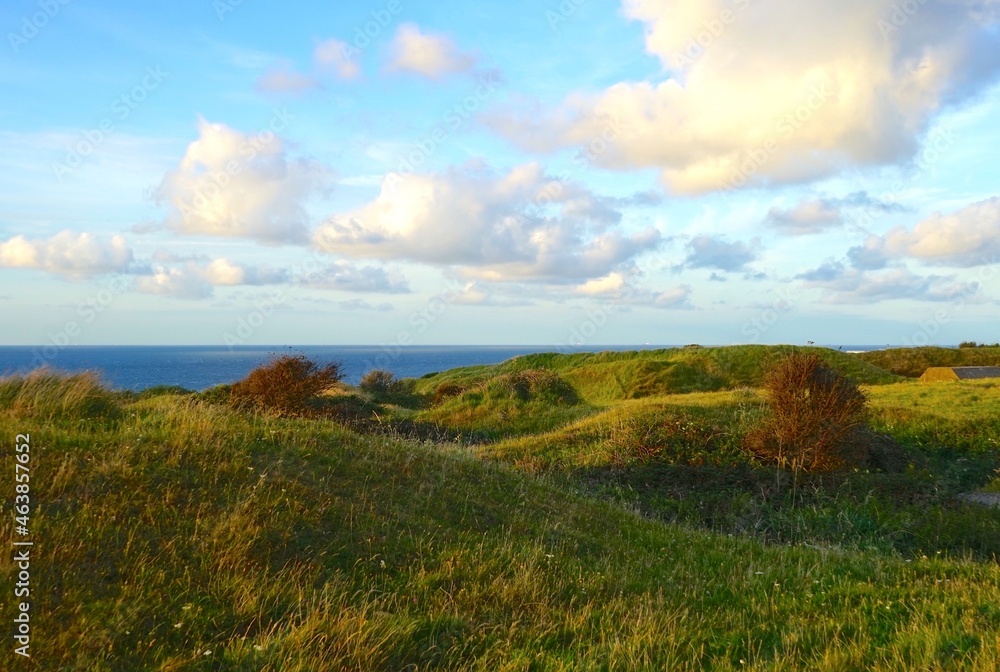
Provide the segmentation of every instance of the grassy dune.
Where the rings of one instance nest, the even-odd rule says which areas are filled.
[[[15,660],[10,643],[0,651],[0,668],[116,670],[338,670],[342,669],[565,670],[705,669],[816,670],[1000,669],[1000,572],[989,545],[1000,537],[1000,514],[954,502],[948,492],[989,478],[997,457],[989,442],[1000,391],[983,383],[955,387],[896,384],[871,388],[877,424],[906,438],[912,468],[905,474],[855,473],[834,484],[813,483],[755,500],[747,483],[766,488],[782,475],[760,467],[736,449],[739,432],[762,408],[753,390],[653,397],[601,405],[572,396],[552,378],[506,379],[491,392],[511,407],[541,408],[540,400],[574,410],[548,428],[473,448],[358,434],[326,419],[279,419],[250,415],[185,394],[121,395],[104,391],[92,377],[37,376],[0,382],[0,431],[7,437],[30,431],[32,451],[33,633],[31,666]],[[16,569],[8,552],[0,558],[0,577],[11,587]],[[895,543],[891,526],[925,537],[910,545]],[[893,505],[892,488],[914,495],[923,505]],[[4,517],[0,539],[10,547],[14,522]],[[661,448],[650,457],[633,454],[642,441]],[[15,606],[6,598],[0,616],[11,623]],[[717,520],[700,519],[714,501]],[[840,519],[839,537],[825,531]],[[771,507],[754,519],[752,507]]]
[[[863,361],[895,374],[910,377],[919,377],[930,367],[973,366],[1000,366],[1000,348],[993,347],[959,348],[919,347],[921,348],[895,348],[879,351],[860,353],[856,356]]]
[[[899,377],[859,359],[854,355],[826,349],[791,346],[748,346],[694,347],[652,351],[563,354],[549,353],[518,357],[498,365],[461,368],[424,377],[418,381],[418,390],[428,393],[444,383],[467,387],[476,385],[496,375],[533,369],[545,369],[557,373],[574,387],[584,401],[591,403],[604,403],[672,393],[717,391],[739,386],[755,386],[760,384],[764,375],[773,365],[792,352],[813,352],[820,355],[829,366],[861,383],[880,384],[899,381]]]

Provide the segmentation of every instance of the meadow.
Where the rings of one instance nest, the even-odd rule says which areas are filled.
[[[820,349],[744,346],[627,353],[525,356],[491,367],[476,367],[358,387],[333,385],[304,412],[272,413],[233,403],[229,387],[200,394],[167,388],[138,394],[108,391],[94,376],[43,372],[0,382],[0,432],[11,446],[17,433],[31,435],[32,659],[16,659],[9,637],[0,654],[2,669],[171,670],[998,670],[1000,662],[1000,510],[964,503],[961,492],[1000,489],[1000,380],[922,384],[859,356]],[[766,372],[790,352],[815,351],[832,368],[860,383],[869,400],[871,433],[887,448],[866,465],[798,477],[747,452],[745,438],[771,411],[760,387]],[[0,560],[3,620],[13,623],[16,566],[8,552]],[[3,497],[13,507],[13,451],[10,447]],[[0,524],[0,536],[9,549],[16,525],[9,515]]]

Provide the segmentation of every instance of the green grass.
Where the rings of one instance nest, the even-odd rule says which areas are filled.
[[[860,383],[881,384],[899,381],[898,377],[860,360],[852,355],[828,349],[791,346],[747,346],[684,348],[648,351],[565,354],[549,353],[521,356],[495,366],[479,366],[456,369],[422,378],[417,381],[418,390],[429,394],[442,383],[451,383],[463,386],[478,384],[492,376],[532,369],[545,369],[557,373],[574,387],[584,401],[597,404],[675,393],[716,391],[742,386],[757,386],[762,382],[764,375],[773,365],[792,352],[816,352],[832,367]]]
[[[921,347],[919,348],[894,348],[878,351],[859,353],[856,356],[863,361],[895,374],[910,377],[920,377],[929,367],[976,366],[1000,366],[1000,347],[959,348]]]
[[[738,450],[739,436],[764,410],[754,390],[658,396],[601,405],[567,395],[567,371],[558,376],[500,378],[471,391],[493,408],[555,406],[567,415],[534,431],[473,449],[357,434],[329,420],[252,417],[190,394],[114,395],[81,377],[0,381],[0,434],[31,433],[33,663],[37,669],[137,670],[402,670],[585,670],[692,669],[821,670],[1000,669],[1000,570],[991,554],[1000,536],[1000,514],[951,501],[949,492],[973,476],[948,464],[997,464],[988,440],[999,389],[982,384],[952,386],[887,385],[870,388],[877,422],[911,442],[914,467],[906,474],[857,473],[792,491],[772,469],[762,469]],[[3,585],[12,586],[16,568],[9,552],[0,557]],[[10,641],[0,652],[0,669],[19,669]],[[0,521],[0,542],[11,546],[13,520]],[[9,598],[0,605],[0,618],[12,623],[14,605]]]

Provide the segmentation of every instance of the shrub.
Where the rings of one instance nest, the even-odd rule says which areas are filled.
[[[359,386],[362,390],[371,394],[377,399],[381,399],[386,398],[400,391],[401,385],[401,381],[395,379],[393,374],[387,370],[375,369],[365,374],[360,381]]]
[[[856,440],[858,429],[864,427],[867,414],[867,398],[854,382],[830,368],[815,354],[793,354],[781,362],[766,375],[764,386],[771,411],[761,426],[750,431],[746,438],[748,448],[759,457],[797,473],[804,471],[827,471],[860,465],[868,459],[866,442]]]
[[[432,404],[436,405],[441,403],[447,399],[458,396],[465,392],[467,388],[454,382],[444,382],[437,386],[434,391]]]
[[[340,381],[343,375],[341,363],[329,363],[322,367],[300,354],[276,357],[266,364],[254,370],[244,379],[232,385],[229,402],[232,406],[245,410],[272,413],[281,416],[299,416],[309,413],[316,396]]]
[[[181,386],[173,385],[159,385],[144,389],[137,394],[137,399],[147,399],[161,396],[178,395],[190,395],[195,392]]]
[[[501,375],[486,382],[484,389],[488,396],[495,399],[515,399],[522,402],[539,401],[552,405],[575,405],[579,403],[579,397],[576,391],[571,385],[556,374],[544,369],[530,369]]]

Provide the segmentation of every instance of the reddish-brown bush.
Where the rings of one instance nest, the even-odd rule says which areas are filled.
[[[767,374],[764,385],[770,406],[770,415],[760,427],[748,433],[746,440],[748,448],[759,457],[793,471],[826,471],[861,465],[868,459],[866,442],[856,440],[858,429],[864,426],[867,414],[867,398],[854,382],[830,368],[816,354],[793,354],[781,362]]]
[[[338,382],[343,376],[341,364],[333,362],[322,367],[300,354],[276,357],[263,366],[254,370],[244,379],[232,385],[230,393],[230,403],[237,408],[259,412],[271,413],[282,416],[300,416],[308,413],[316,396]]]

